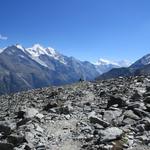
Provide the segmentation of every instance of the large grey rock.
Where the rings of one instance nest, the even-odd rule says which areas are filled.
[[[26,110],[25,117],[28,118],[33,118],[34,117],[39,113],[37,109],[33,108],[27,108]]]
[[[122,114],[122,110],[114,110],[116,111],[106,110],[108,111],[104,111],[104,115],[103,116],[104,120],[110,123],[113,121],[111,120],[117,120],[118,117]]]
[[[100,141],[102,142],[106,142],[118,139],[120,139],[123,133],[124,132],[120,129],[116,127],[112,127],[108,128],[104,129],[106,130],[101,130],[100,133],[100,138],[101,136]]]

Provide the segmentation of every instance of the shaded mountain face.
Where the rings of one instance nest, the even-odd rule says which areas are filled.
[[[105,79],[116,78],[120,76],[124,77],[127,76],[145,75],[150,75],[150,54],[148,54],[146,55],[140,59],[138,60],[134,63],[128,67],[124,68],[119,68],[113,69],[103,74],[96,78],[99,80],[100,79]]]
[[[96,78],[96,80],[105,80],[106,79],[117,78],[121,76],[122,77],[131,76],[132,75],[132,71],[128,68],[114,68],[116,69],[111,69],[111,70],[103,74]]]
[[[15,92],[28,89],[41,87],[46,86],[50,84],[52,80],[51,74],[53,74],[55,73],[51,71],[51,72],[31,59],[26,53],[14,46],[13,46],[6,48],[0,55],[0,94],[6,93]]]
[[[138,60],[129,67],[134,70],[142,68],[147,65],[150,64],[150,54],[148,54],[146,55],[140,59]]]

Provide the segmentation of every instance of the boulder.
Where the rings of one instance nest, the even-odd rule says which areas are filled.
[[[121,139],[123,132],[122,130],[116,127],[112,127],[108,128],[104,129],[106,130],[101,130],[99,134],[100,134],[100,141],[103,142],[113,141],[114,140]]]
[[[33,118],[34,117],[39,113],[37,109],[33,108],[27,108],[25,115],[26,118]]]
[[[123,98],[119,96],[115,96],[111,95],[109,101],[108,99],[107,108],[108,108],[116,104],[118,104],[118,107],[121,108],[126,106],[126,102],[124,98],[123,100]]]

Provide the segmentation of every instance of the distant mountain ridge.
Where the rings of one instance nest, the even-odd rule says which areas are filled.
[[[118,68],[111,69],[111,70],[107,72],[102,74],[98,77],[96,78],[97,80],[104,79],[116,78],[120,76],[124,77],[127,76],[145,75],[150,75],[150,54],[148,54],[144,56],[128,67]]]
[[[104,59],[103,60],[102,58],[98,60],[95,64],[97,71],[101,74],[105,73],[106,72],[107,72],[113,68],[127,67],[131,65],[131,63],[130,62],[126,60],[118,61],[111,61]]]
[[[36,88],[39,88],[51,85],[61,85],[76,82],[81,78],[85,80],[92,80],[101,74],[115,67],[120,67],[118,66],[110,63],[104,64],[105,62],[103,59],[103,64],[94,64],[87,61],[81,61],[77,59],[72,57],[68,57],[61,54],[52,48],[48,47],[49,48],[45,48],[39,44],[32,45],[34,46],[30,48],[25,48],[21,45],[20,44],[16,44],[0,50],[0,94],[15,92],[25,90]]]

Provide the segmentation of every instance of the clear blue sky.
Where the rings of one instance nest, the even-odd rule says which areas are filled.
[[[26,47],[30,46],[35,43],[40,43],[45,46],[52,46],[60,52],[69,56],[73,56],[82,60],[96,61],[100,57],[114,60],[127,59],[133,61],[150,52],[150,0],[0,0],[0,35],[1,33],[0,48],[11,44],[20,43]],[[9,38],[4,40],[2,35]]]

